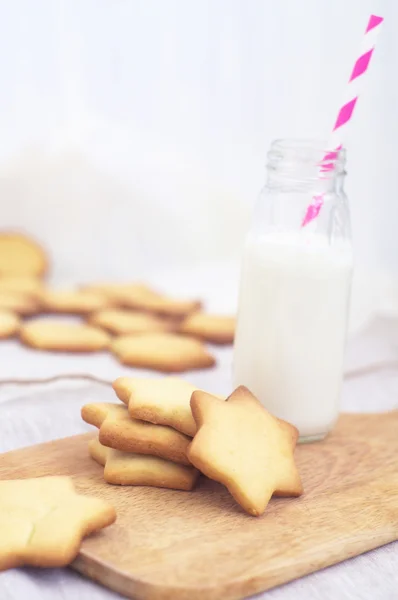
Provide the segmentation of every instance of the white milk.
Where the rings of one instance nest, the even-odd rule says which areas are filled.
[[[234,384],[247,386],[273,414],[294,424],[299,430],[301,438],[321,438],[331,429],[337,417],[342,378],[349,295],[352,270],[351,245],[339,241],[331,247],[324,236],[300,232],[295,234],[273,234],[249,237],[244,254],[234,358]]]

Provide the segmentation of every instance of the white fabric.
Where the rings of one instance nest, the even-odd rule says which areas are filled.
[[[89,427],[80,420],[80,405],[95,399],[101,401],[111,400],[113,393],[109,386],[82,379],[66,380],[62,378],[49,383],[12,383],[0,385],[0,452],[86,431]],[[344,411],[380,411],[398,408],[398,322],[386,319],[377,319],[360,335],[350,339],[347,356],[346,373],[342,402]],[[386,546],[258,596],[266,600],[397,600],[396,576],[398,569],[398,542]],[[45,570],[19,569],[0,574],[0,600],[111,600],[118,596],[66,569]],[[90,374],[109,381],[123,373],[133,372],[123,368],[107,355],[78,357],[48,354],[25,350],[14,342],[0,344],[0,379],[46,377],[73,372]],[[206,389],[227,393],[230,388],[231,349],[215,350],[219,361],[217,369],[189,374],[189,379]]]

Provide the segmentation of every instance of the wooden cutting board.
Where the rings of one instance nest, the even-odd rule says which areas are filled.
[[[50,475],[72,475],[79,491],[103,497],[115,506],[119,517],[114,525],[84,541],[80,554],[72,565],[78,571],[130,598],[157,600],[224,600],[239,599],[284,583],[398,539],[398,411],[374,415],[342,415],[334,432],[323,442],[298,447],[297,456],[306,494],[298,499],[274,499],[261,519],[243,513],[223,487],[210,481],[202,481],[194,492],[185,492],[139,487],[117,487],[102,482],[102,469],[87,456],[87,442],[92,434],[77,436],[8,453],[0,456],[0,478],[21,478]]]

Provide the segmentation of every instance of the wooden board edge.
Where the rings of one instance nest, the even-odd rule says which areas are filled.
[[[88,552],[82,551],[70,566],[73,570],[103,586],[131,600],[243,600],[252,596],[289,583],[303,577],[340,563],[395,541],[398,536],[398,523],[395,533],[385,532],[384,537],[369,539],[369,543],[364,547],[363,540],[359,539],[353,543],[345,557],[341,558],[339,553],[331,554],[329,548],[324,556],[317,550],[314,554],[313,559],[309,562],[307,554],[302,562],[296,565],[296,571],[287,580],[285,566],[271,576],[259,574],[248,579],[243,576],[225,583],[196,587],[186,587],[157,585],[139,578],[135,579],[130,574],[117,569],[113,565],[92,556]]]
[[[67,436],[53,439],[48,441],[21,447],[1,453],[0,454],[1,459],[7,458],[11,454],[17,455],[17,453],[25,453],[30,450],[36,450],[42,448],[47,448],[56,444],[69,443],[69,440],[76,439],[81,439],[85,438],[88,440],[97,435],[95,430],[84,433],[76,434],[72,436]]]

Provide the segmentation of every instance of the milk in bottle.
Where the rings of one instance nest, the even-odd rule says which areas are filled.
[[[282,141],[274,143],[269,154],[268,182],[259,200],[252,229],[247,238],[243,257],[237,326],[234,351],[234,385],[246,385],[273,414],[292,423],[299,429],[301,441],[321,439],[330,431],[338,415],[342,380],[349,297],[353,265],[348,208],[342,185],[344,174],[344,151],[337,155],[332,169],[319,178],[319,164],[324,154],[321,145],[315,142]],[[318,216],[308,225],[302,226],[305,211],[315,194],[322,195],[322,206]]]

